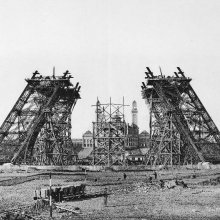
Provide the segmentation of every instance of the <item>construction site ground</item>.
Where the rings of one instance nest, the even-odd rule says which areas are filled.
[[[91,198],[85,200],[71,201],[53,204],[53,219],[135,219],[220,219],[220,169],[211,170],[171,169],[158,171],[156,180],[153,171],[117,172],[108,171],[98,172],[87,172],[86,175],[82,172],[66,172],[52,173],[52,182],[53,186],[58,186],[73,185],[77,183],[86,183],[86,194],[103,191],[106,187],[109,194],[107,201],[107,205],[104,204],[104,197]],[[8,173],[3,171],[0,175],[0,219],[7,219],[7,213],[12,213],[11,219],[50,219],[49,214],[49,206],[44,204],[41,200],[33,200],[35,190],[41,188],[49,188],[49,174],[36,171],[27,173],[24,171],[19,173],[15,172]],[[184,182],[188,186],[176,185],[171,185],[176,179]],[[161,189],[160,180],[165,181],[165,187]],[[123,174],[126,173],[127,177],[124,181]],[[148,179],[153,176],[152,182]]]

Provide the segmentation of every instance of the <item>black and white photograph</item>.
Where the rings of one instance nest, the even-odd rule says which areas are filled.
[[[220,0],[214,0],[18,0],[0,0],[0,220],[166,220],[220,220],[220,65]]]

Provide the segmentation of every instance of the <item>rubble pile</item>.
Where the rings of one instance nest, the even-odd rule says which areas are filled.
[[[216,177],[218,178],[212,178],[208,180],[206,180],[202,182],[201,181],[201,185],[205,186],[206,185],[215,185],[213,186],[220,184],[220,177]]]
[[[14,165],[10,163],[5,163],[2,165],[0,165],[0,173],[13,173],[16,172],[14,173],[26,172],[26,174],[28,170],[28,166],[24,166]]]
[[[162,180],[158,180],[150,183],[146,182],[141,182],[135,183],[134,187],[136,192],[139,193],[147,193],[149,191],[161,189],[172,189],[178,187],[184,188],[188,188],[187,184],[184,181],[180,180],[174,180],[166,181]]]
[[[7,212],[0,214],[0,220],[10,220],[8,219],[13,220],[11,219],[16,220],[26,220],[30,219],[29,217],[25,215],[25,212],[13,212],[15,213],[10,212]]]

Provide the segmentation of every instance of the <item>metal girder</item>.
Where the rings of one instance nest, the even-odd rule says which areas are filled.
[[[2,156],[0,160],[5,162],[9,160],[14,163],[20,163],[42,165],[60,165],[73,163],[76,156],[73,147],[71,139],[71,114],[76,103],[80,97],[79,93],[80,87],[78,83],[75,86],[70,82],[71,74],[66,72],[63,76],[36,76],[35,72],[32,78],[26,80],[28,84],[2,125],[0,135],[0,151]]]
[[[151,77],[148,74],[146,78],[146,83],[142,83],[142,95],[144,99],[146,99],[150,106],[150,124],[151,146],[150,153],[147,157],[147,162],[153,164],[174,165],[190,163],[196,163],[200,161],[220,162],[220,134],[218,129],[190,84],[191,79],[186,77],[179,67],[179,72],[170,78],[170,76],[166,77],[162,75],[154,76],[152,72]],[[163,152],[166,148],[166,157]],[[169,158],[179,157],[174,160]],[[167,159],[161,159],[165,157]]]

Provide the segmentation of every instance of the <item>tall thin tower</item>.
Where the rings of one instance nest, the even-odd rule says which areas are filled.
[[[138,114],[137,105],[136,101],[133,101],[132,104],[132,112],[131,110],[132,114],[132,124],[136,125],[137,127],[138,125]]]

